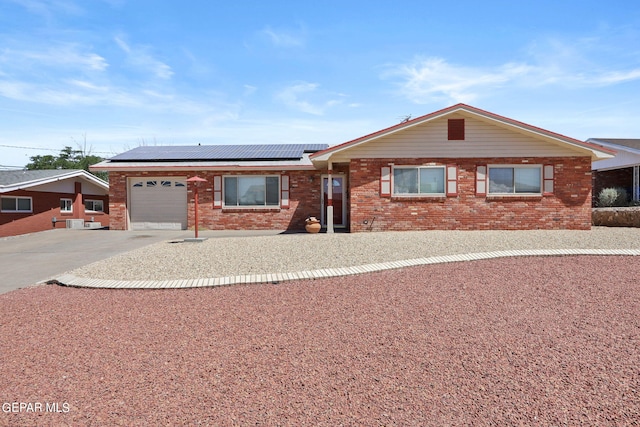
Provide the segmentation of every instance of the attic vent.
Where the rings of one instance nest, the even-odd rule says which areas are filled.
[[[465,119],[448,119],[448,140],[465,140]]]

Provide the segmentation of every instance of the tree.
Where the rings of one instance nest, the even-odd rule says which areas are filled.
[[[39,155],[30,157],[30,163],[26,164],[26,169],[31,170],[62,169],[82,169],[87,171],[104,180],[108,180],[108,174],[105,172],[91,172],[88,167],[103,160],[101,157],[90,154],[90,149],[87,153],[86,149],[76,150],[69,146],[65,146],[60,152],[58,156],[48,155]]]

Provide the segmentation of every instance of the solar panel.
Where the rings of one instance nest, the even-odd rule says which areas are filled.
[[[196,161],[235,160],[249,160],[253,161],[262,160],[294,160],[301,159],[305,153],[316,152],[328,148],[328,144],[267,144],[259,145],[209,145],[187,146],[142,146],[112,157],[110,161],[120,162],[133,161],[139,162],[150,161]]]

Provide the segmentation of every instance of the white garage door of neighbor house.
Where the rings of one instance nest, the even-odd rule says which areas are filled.
[[[144,178],[130,179],[130,207],[129,211],[131,222],[131,230],[149,230],[153,229],[180,230],[187,228],[187,189],[186,178],[167,177],[151,178]]]

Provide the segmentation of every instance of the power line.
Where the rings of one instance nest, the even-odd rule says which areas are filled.
[[[0,147],[11,148],[26,149],[30,150],[43,151],[48,151],[59,152],[63,150],[58,149],[47,148],[31,147],[20,146],[8,145],[0,144]],[[112,152],[94,151],[90,151],[90,154],[113,154]],[[76,151],[80,151],[82,150],[78,150]]]

